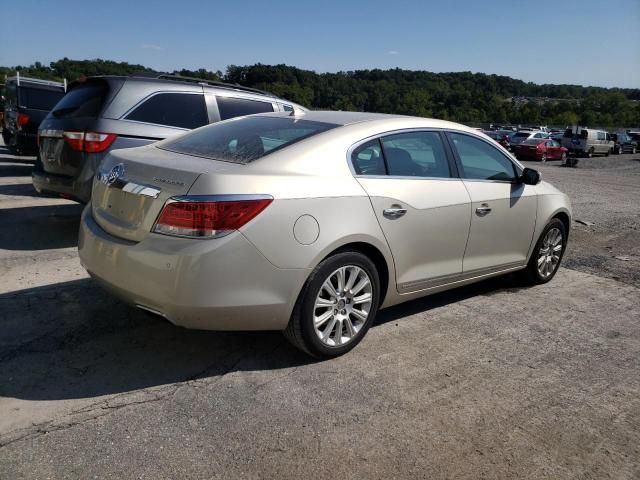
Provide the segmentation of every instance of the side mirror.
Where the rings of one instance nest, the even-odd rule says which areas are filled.
[[[538,184],[541,180],[541,174],[536,170],[529,168],[525,168],[522,173],[520,179],[521,183],[528,185],[534,185]]]

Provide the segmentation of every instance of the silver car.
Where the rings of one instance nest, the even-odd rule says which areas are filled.
[[[570,200],[485,135],[462,125],[438,120],[367,113],[294,111],[290,113],[259,114],[208,125],[179,137],[138,148],[113,151],[101,165],[93,185],[92,200],[83,213],[78,246],[84,267],[98,282],[132,305],[165,317],[174,324],[190,328],[221,330],[282,330],[293,344],[315,357],[333,357],[349,351],[364,337],[379,309],[519,269],[531,283],[547,283],[556,273],[566,246],[571,219]]]

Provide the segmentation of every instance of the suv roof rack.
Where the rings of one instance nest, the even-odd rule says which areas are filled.
[[[29,77],[22,77],[18,71],[15,76],[7,77],[5,74],[5,84],[12,80],[14,80],[19,87],[21,82],[46,86],[57,87],[63,87],[66,91],[66,77],[63,82],[59,82],[50,80],[45,80]]]
[[[159,74],[155,78],[167,80],[180,81],[196,83],[209,85],[222,88],[244,91],[272,97],[276,96],[269,92],[244,86],[237,84],[232,84],[223,82],[192,77],[172,74]]]

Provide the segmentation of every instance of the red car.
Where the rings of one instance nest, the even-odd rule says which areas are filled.
[[[497,142],[506,149],[509,150],[510,146],[509,141],[509,136],[505,133],[497,131],[492,131],[482,130],[482,134],[483,133],[491,138]]]
[[[530,139],[512,146],[512,150],[514,154],[518,159],[527,160],[537,160],[543,162],[550,160],[559,160],[566,161],[568,149],[560,145],[560,143],[552,139]]]

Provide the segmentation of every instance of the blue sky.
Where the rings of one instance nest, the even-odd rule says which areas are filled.
[[[0,65],[29,64],[37,60],[47,63],[65,56],[76,59],[99,58],[138,63],[160,70],[191,68],[224,69],[228,64],[283,63],[321,72],[370,68],[402,68],[435,71],[467,71],[502,74],[538,83],[566,83],[640,88],[640,0],[478,1],[464,0],[432,1],[333,1],[228,1],[222,2],[113,0],[100,2],[19,0],[5,2],[0,12]]]

